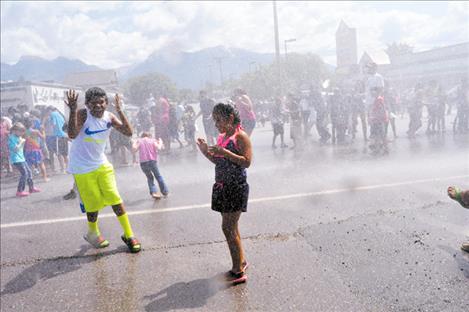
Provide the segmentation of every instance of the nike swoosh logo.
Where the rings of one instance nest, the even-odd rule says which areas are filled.
[[[87,127],[84,132],[85,132],[86,135],[91,135],[106,131],[110,128],[99,130],[97,130],[93,131],[88,128],[90,127]]]

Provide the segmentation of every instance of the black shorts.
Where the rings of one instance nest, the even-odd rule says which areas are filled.
[[[229,185],[217,183],[214,183],[212,190],[212,199],[211,206],[212,210],[223,213],[238,212],[246,212],[247,208],[249,193],[249,187],[248,183],[236,184]]]
[[[254,129],[256,124],[256,120],[250,119],[246,119],[241,122],[241,124],[246,133],[251,134]]]
[[[280,135],[284,134],[284,125],[280,123],[274,123],[272,124],[274,135],[279,135],[280,133]]]
[[[64,156],[68,156],[68,138],[66,137],[58,137],[58,154]]]
[[[63,156],[68,156],[68,138],[66,137],[49,136],[47,137],[46,138],[46,145],[49,152],[52,153]]]

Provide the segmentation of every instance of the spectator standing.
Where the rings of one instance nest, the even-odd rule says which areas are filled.
[[[196,119],[201,116],[207,142],[210,147],[215,143],[218,136],[218,133],[215,127],[215,124],[213,120],[212,115],[213,108],[215,104],[214,100],[208,97],[206,91],[202,90],[199,93],[199,97],[200,109],[199,113],[195,116]]]
[[[241,121],[241,125],[246,133],[251,136],[256,124],[256,116],[254,112],[254,108],[251,100],[247,94],[243,89],[238,88],[234,90],[235,100],[235,105],[240,115]]]

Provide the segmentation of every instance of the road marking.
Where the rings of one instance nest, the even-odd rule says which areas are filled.
[[[469,175],[462,175],[460,176],[456,176],[437,178],[415,180],[392,183],[380,184],[365,186],[361,186],[349,188],[343,188],[319,191],[315,192],[301,193],[269,197],[265,197],[249,200],[249,203],[258,203],[272,201],[284,200],[333,194],[358,191],[362,191],[400,186],[411,185],[425,183],[465,178],[469,178]],[[1,229],[35,225],[60,223],[86,220],[86,216],[82,216],[78,217],[74,217],[51,219],[47,219],[31,221],[8,223],[0,225]],[[189,205],[169,208],[155,209],[149,209],[137,211],[132,211],[128,212],[128,215],[141,215],[161,213],[197,209],[204,208],[208,208],[212,205],[208,202],[207,204]],[[111,213],[107,213],[105,214],[100,214],[98,218],[106,218],[115,217],[115,214]]]

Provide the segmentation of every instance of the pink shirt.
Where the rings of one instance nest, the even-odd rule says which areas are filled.
[[[156,140],[152,138],[144,137],[146,138],[142,138],[138,139],[139,147],[139,158],[140,162],[145,162],[153,160],[156,161],[157,159],[157,149],[155,145],[156,144]]]
[[[245,120],[255,120],[256,118],[255,114],[253,110],[252,102],[251,101],[247,95],[243,95],[235,102],[236,108],[238,109],[240,116],[241,121]]]

